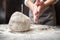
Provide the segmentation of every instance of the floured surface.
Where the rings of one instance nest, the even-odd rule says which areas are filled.
[[[7,25],[0,25],[0,40],[60,40],[60,36],[59,35],[60,35],[60,30],[55,30],[51,28],[51,29],[50,28],[46,30],[42,30],[39,27],[50,27],[45,25],[39,25],[39,26],[38,25],[32,25],[31,30],[26,32],[10,32],[10,31],[9,32],[7,28],[8,26]],[[37,26],[38,26],[38,27]],[[38,29],[39,28],[39,29]]]
[[[47,33],[51,32],[55,32],[55,31],[52,26],[42,25],[31,25],[30,30],[25,32],[14,32],[9,29],[8,25],[0,25],[0,31],[4,32],[2,31],[7,32],[11,33],[9,32],[14,33],[34,33],[37,32],[35,33],[41,32],[39,33],[45,32],[49,32]],[[5,27],[4,28],[4,26],[5,26]]]

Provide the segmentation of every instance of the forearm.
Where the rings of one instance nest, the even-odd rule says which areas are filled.
[[[56,0],[46,0],[44,3],[45,7],[47,7],[51,5],[53,5]]]

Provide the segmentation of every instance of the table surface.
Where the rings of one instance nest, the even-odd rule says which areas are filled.
[[[31,25],[31,29],[29,31],[25,32],[13,32],[8,29],[8,25],[6,24],[1,24],[0,27],[0,40],[60,40],[60,28],[58,28],[55,26],[42,25]],[[46,28],[48,29],[43,29]]]

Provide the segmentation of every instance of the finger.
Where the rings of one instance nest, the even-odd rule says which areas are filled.
[[[38,12],[40,12],[41,6],[38,6],[37,9]]]
[[[34,6],[33,14],[34,16],[37,12],[37,8],[38,7]]]
[[[39,15],[35,16],[37,15],[34,15],[34,19],[37,20],[39,19]]]
[[[37,5],[40,1],[41,0],[36,0]]]
[[[41,14],[38,12],[34,14],[36,15],[34,16],[39,16]]]
[[[38,17],[35,16],[34,18],[34,22],[37,23],[38,23]]]
[[[35,15],[39,14],[38,11],[33,15]]]
[[[40,5],[41,5],[45,2],[43,0],[40,0]]]
[[[37,6],[40,5],[40,0],[36,0],[36,3],[35,3]]]

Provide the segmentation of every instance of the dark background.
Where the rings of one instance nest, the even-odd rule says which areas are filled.
[[[7,2],[4,0],[0,0],[0,24],[5,24],[6,22],[6,12],[4,6],[5,8],[5,4],[4,1]]]
[[[56,14],[57,25],[60,25],[60,0],[59,1],[55,6]]]
[[[24,5],[24,0],[0,0],[0,20],[0,24],[5,24],[6,23],[7,24],[8,23],[10,18],[13,12],[14,13],[16,11],[18,11],[22,12],[28,16],[28,12],[29,12],[28,8]],[[55,4],[56,15],[57,25],[60,25],[60,0],[59,1],[57,4]],[[7,4],[5,5],[5,3],[3,7],[3,1],[4,2]],[[2,13],[4,15],[1,16]],[[4,7],[4,6],[5,6],[5,9]],[[2,11],[1,12],[1,10],[2,10]]]
[[[11,15],[12,15],[12,13],[16,12],[14,11],[18,11],[22,12],[27,15],[28,15],[28,7],[27,9],[26,6],[24,4],[24,0],[19,1],[21,0],[7,0],[6,4],[7,3],[6,7],[7,5],[6,10],[6,22],[7,24],[9,20]],[[24,6],[24,7],[23,8],[23,6]],[[24,9],[24,10],[23,11],[23,9]],[[27,10],[27,11],[26,12],[26,10]],[[26,13],[27,13],[27,14],[26,14]]]

